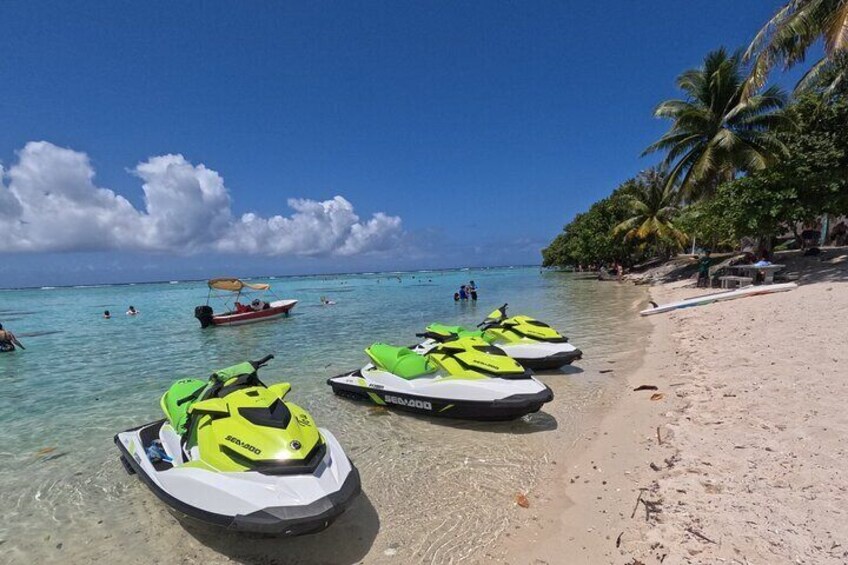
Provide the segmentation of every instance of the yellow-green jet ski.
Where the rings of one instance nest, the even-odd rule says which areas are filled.
[[[474,330],[459,326],[450,326],[438,323],[429,325],[424,333],[417,335],[426,339],[414,349],[425,354],[438,344],[447,342],[462,337],[477,337],[501,349],[509,356],[525,367],[536,370],[556,369],[582,358],[582,351],[568,343],[568,338],[550,326],[531,317],[522,315],[509,317],[506,312],[508,304],[504,304],[501,308],[494,311]]]
[[[256,370],[274,357],[270,355],[260,361],[243,363],[215,372],[209,380],[183,379],[174,383],[161,399],[164,419],[117,434],[114,439],[127,472],[138,476],[159,498],[178,512],[211,524],[234,530],[282,535],[297,535],[319,531],[330,525],[351,503],[361,490],[359,474],[334,436],[328,430],[318,427],[306,411],[285,399],[291,387],[287,382],[266,386],[257,377]]]
[[[507,356],[499,349],[476,337],[467,337],[436,345],[424,356],[408,348],[377,343],[365,350],[371,362],[361,369],[332,377],[327,381],[337,395],[370,401],[377,405],[441,417],[483,420],[509,420],[540,410],[543,404],[553,399],[553,393],[548,387],[533,377],[532,373]]]

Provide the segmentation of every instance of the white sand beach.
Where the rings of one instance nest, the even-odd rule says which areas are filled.
[[[796,291],[703,306],[650,317],[653,329],[641,368],[628,377],[628,389],[600,424],[584,433],[584,448],[560,467],[561,474],[547,489],[548,500],[533,510],[534,516],[521,538],[506,541],[504,563],[642,564],[669,563],[845,563],[848,558],[848,523],[845,518],[848,483],[843,464],[848,443],[848,418],[845,406],[848,389],[844,369],[848,360],[848,255],[836,249],[821,258],[796,258],[790,269],[802,284]],[[704,293],[687,281],[652,288],[652,300],[662,303]],[[654,385],[658,390],[631,391],[641,385]]]

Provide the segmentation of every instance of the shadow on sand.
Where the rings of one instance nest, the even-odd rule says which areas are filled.
[[[573,365],[565,365],[559,369],[547,370],[534,371],[534,375],[538,377],[539,376],[545,377],[546,376],[553,376],[553,377],[565,375],[571,375],[580,374],[584,372],[584,371],[581,367]]]
[[[207,526],[189,519],[179,520],[182,527],[199,542],[238,563],[253,565],[314,565],[330,563],[344,565],[359,563],[367,555],[379,530],[380,522],[376,511],[366,494],[362,493],[350,508],[327,529],[315,534],[289,538],[282,538],[231,532]]]

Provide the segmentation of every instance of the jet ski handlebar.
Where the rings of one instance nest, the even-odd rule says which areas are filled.
[[[266,364],[271,360],[275,358],[274,354],[270,354],[256,361],[251,361],[250,364],[255,368],[253,369],[258,369]]]

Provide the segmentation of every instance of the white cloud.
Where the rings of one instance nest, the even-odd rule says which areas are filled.
[[[191,252],[209,249],[224,252],[271,255],[353,255],[383,250],[395,243],[402,233],[400,218],[379,212],[363,223],[350,202],[340,196],[322,202],[305,199],[288,199],[288,206],[294,211],[293,215],[264,217],[252,212],[234,219],[231,208],[231,198],[222,178],[217,172],[202,165],[193,165],[181,155],[156,156],[138,164],[131,172],[143,181],[145,210],[138,210],[124,197],[94,184],[94,172],[87,154],[41,142],[29,142],[18,154],[18,160],[6,172],[0,167],[0,226],[7,235],[5,251],[131,250]]]

